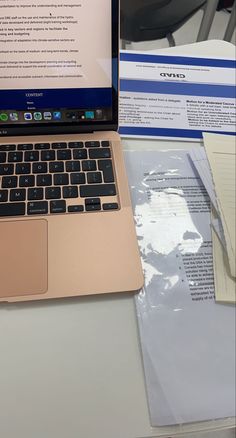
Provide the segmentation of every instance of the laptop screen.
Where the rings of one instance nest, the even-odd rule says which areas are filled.
[[[39,128],[62,127],[99,126],[117,122],[117,69],[118,11],[117,0],[1,0],[0,10],[0,133],[17,132],[16,127],[21,131],[29,127],[39,132]]]

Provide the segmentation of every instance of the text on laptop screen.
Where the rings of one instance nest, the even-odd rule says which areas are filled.
[[[16,124],[79,123],[106,121],[112,120],[112,11],[111,0],[0,0],[0,124],[12,125]]]

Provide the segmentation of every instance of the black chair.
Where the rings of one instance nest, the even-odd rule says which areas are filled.
[[[177,30],[196,12],[203,7],[207,0],[120,0],[121,38],[125,43],[130,42],[150,41],[167,37],[171,46],[175,44],[172,34]]]

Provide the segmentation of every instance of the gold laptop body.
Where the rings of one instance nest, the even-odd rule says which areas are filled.
[[[1,92],[8,92],[0,76],[0,301],[13,301],[35,300],[95,294],[135,291],[142,287],[143,277],[123,156],[120,138],[116,131],[118,116],[117,100],[118,42],[118,1],[100,0],[103,5],[107,4],[107,11],[111,11],[112,21],[110,37],[112,50],[112,108],[99,109],[99,120],[96,119],[96,111],[89,105],[82,108],[64,109],[25,107],[19,108],[5,103],[1,108]],[[50,117],[61,115],[61,120],[43,120]],[[10,90],[9,103],[16,94]],[[37,92],[30,87],[30,94]],[[98,8],[100,15],[105,9]],[[100,120],[104,111],[104,118]]]

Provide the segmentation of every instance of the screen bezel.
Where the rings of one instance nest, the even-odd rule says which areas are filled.
[[[111,25],[112,23],[112,102],[112,120],[110,121],[92,122],[80,123],[73,122],[56,124],[51,123],[47,124],[42,123],[38,124],[3,124],[0,125],[0,137],[5,136],[28,135],[62,134],[73,133],[83,133],[106,130],[118,130],[118,79],[119,75],[118,71],[119,65],[119,58],[118,60],[119,52],[119,0],[111,0],[112,10]]]

